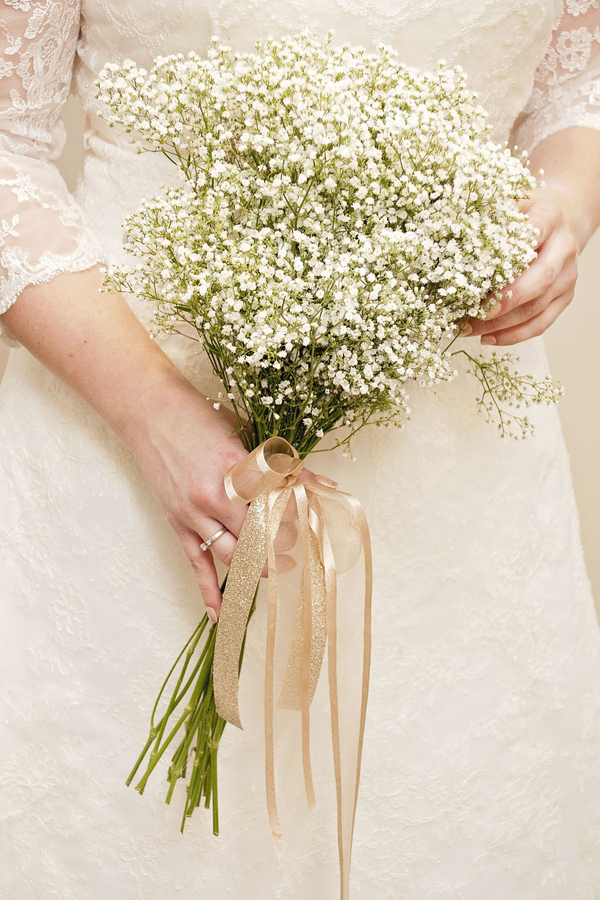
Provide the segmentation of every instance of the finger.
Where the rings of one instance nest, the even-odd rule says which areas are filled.
[[[298,479],[303,482],[315,482],[330,487],[337,487],[337,482],[324,475],[317,473],[313,473],[310,469],[303,468]]]
[[[237,538],[241,530],[247,511],[247,505],[234,503],[226,494],[224,487],[220,486],[215,496],[203,496],[198,498],[197,509],[197,517],[204,526],[209,521],[216,522],[219,527],[225,526],[229,532]],[[219,529],[215,528],[212,533]]]
[[[293,556],[283,553],[276,553],[276,562],[278,574],[285,574],[290,572],[296,567],[297,563]]]
[[[200,537],[201,542],[208,540],[215,534],[224,527],[227,529],[210,547],[208,551],[201,551],[208,555],[209,551],[229,568],[237,545],[237,540],[241,526],[237,517],[232,526],[228,521],[229,510],[225,509],[221,515],[221,521],[199,515],[197,522],[193,523],[193,528]],[[241,510],[242,524],[247,511],[248,506],[236,507]],[[268,577],[266,562],[260,577]],[[236,504],[227,501],[234,509]],[[237,530],[237,534],[233,532],[233,528]]]
[[[197,522],[193,523],[193,529],[200,538],[201,543],[210,540],[213,536],[224,528],[227,530],[215,540],[210,546],[209,550],[228,567],[231,565],[231,561],[237,545],[237,535],[232,532],[225,521],[221,521],[203,516],[199,516]],[[208,556],[208,551],[200,551]],[[223,516],[224,520],[228,516]],[[238,527],[236,523],[233,527]]]
[[[176,530],[185,553],[190,561],[198,583],[209,617],[212,621],[216,621],[222,600],[218,576],[212,555],[203,551],[201,547],[202,539],[198,534],[184,526],[179,526]]]
[[[216,513],[214,518],[204,515],[199,511],[194,521],[190,523],[193,530],[201,538],[200,543],[209,539],[224,526],[228,530],[220,537],[210,546],[210,551],[229,568],[237,545],[237,541],[248,507],[235,504],[229,500],[225,494],[222,498],[219,494],[210,504],[210,511]],[[278,553],[283,553],[295,545],[297,538],[297,531],[294,522],[286,520],[281,525],[276,540],[276,549]],[[335,487],[335,482],[325,476],[316,475],[309,470],[303,469],[300,475],[300,480],[306,482],[318,482]],[[262,572],[262,577],[268,577],[266,562]],[[202,498],[205,510],[207,505],[206,498]]]
[[[276,553],[284,553],[292,549],[296,544],[298,536],[298,529],[295,520],[291,517],[286,517],[284,515],[274,541],[274,548]]]
[[[472,336],[480,336],[486,334],[492,334],[515,326],[534,318],[546,309],[555,299],[566,294],[573,289],[576,281],[577,271],[575,262],[572,267],[568,266],[564,269],[550,289],[545,294],[518,306],[501,316],[474,322],[472,328]]]
[[[569,268],[576,264],[577,246],[574,237],[562,228],[560,231],[554,232],[546,239],[536,258],[527,269],[512,282],[501,295],[498,307],[494,308],[494,314],[491,318],[496,319],[517,307],[548,293],[564,269]],[[470,319],[472,327],[477,320]]]
[[[561,208],[550,199],[537,195],[536,197],[525,200],[519,201],[518,205],[520,210],[528,216],[529,222],[538,232],[535,241],[535,246],[539,250],[550,235],[556,230],[564,225],[564,217]]]
[[[300,473],[299,480],[306,483],[317,482],[320,477],[314,473],[307,468],[303,468]]]
[[[203,541],[208,540],[218,531],[225,527],[226,533],[219,537],[211,547],[216,556],[229,566],[247,511],[248,506],[233,503],[228,497],[221,481],[203,488],[194,498],[184,517],[184,522],[198,534],[202,536]]]
[[[242,506],[232,503],[226,496],[222,503],[211,504],[211,513],[217,504],[219,508],[214,519],[210,519],[205,516],[199,517],[194,525],[199,533],[203,535],[213,527],[211,534],[215,533],[221,527],[226,527],[229,533],[219,538],[210,549],[229,567],[248,506]],[[276,550],[282,552],[294,546],[296,538],[296,529],[288,508],[285,513],[276,540]],[[299,476],[301,482],[315,482],[335,486],[335,482],[325,476],[316,475],[304,467]]]
[[[543,311],[533,318],[522,324],[490,334],[481,337],[481,344],[486,344],[502,346],[516,344],[540,335],[544,333],[570,303],[574,293],[571,291],[553,300]]]

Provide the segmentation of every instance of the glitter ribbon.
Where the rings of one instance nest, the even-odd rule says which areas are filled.
[[[315,803],[310,750],[310,706],[321,670],[325,647],[328,641],[328,674],[333,755],[336,791],[341,898],[347,900],[353,834],[359,783],[370,670],[372,561],[368,525],[360,503],[353,496],[316,482],[298,480],[304,464],[295,449],[284,439],[277,437],[266,440],[225,475],[225,488],[231,501],[249,505],[228,575],[216,637],[213,676],[216,710],[221,717],[242,729],[238,705],[240,655],[250,610],[265,562],[269,565],[265,678],[265,758],[267,802],[270,824],[279,855],[284,851],[276,797],[274,738],[275,648],[280,601],[278,565],[282,558],[276,547],[276,539],[285,532],[299,533],[302,550],[302,568],[295,625],[278,706],[301,711],[304,784],[310,809]],[[365,578],[362,630],[362,666],[358,712],[350,712],[344,731],[345,746],[341,739],[341,716],[338,667],[338,575],[351,569],[363,555]],[[345,740],[350,730],[353,740]]]

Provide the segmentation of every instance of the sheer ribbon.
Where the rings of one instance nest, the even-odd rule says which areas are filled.
[[[241,728],[238,700],[239,662],[247,621],[264,564],[268,562],[268,597],[265,675],[265,758],[267,805],[272,832],[279,855],[283,852],[283,839],[279,818],[275,783],[274,732],[276,636],[280,603],[278,566],[282,564],[275,543],[283,522],[301,537],[302,568],[295,624],[278,706],[301,711],[302,739],[302,760],[306,795],[310,809],[315,803],[310,748],[310,708],[328,641],[328,673],[334,769],[336,788],[341,899],[348,900],[352,840],[359,783],[370,668],[372,559],[367,521],[360,503],[350,495],[315,482],[298,480],[303,466],[297,452],[284,438],[269,438],[226,474],[225,487],[231,501],[241,504],[250,503],[228,575],[217,631],[213,669],[216,710],[222,718]],[[338,665],[338,574],[352,569],[363,555],[365,573],[362,636],[361,687],[355,710],[343,717],[340,696]]]

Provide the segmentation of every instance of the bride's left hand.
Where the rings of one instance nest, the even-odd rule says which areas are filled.
[[[577,277],[577,259],[579,248],[576,235],[575,212],[566,194],[546,189],[535,189],[531,198],[520,203],[520,209],[528,215],[531,222],[540,232],[537,241],[537,256],[527,269],[505,288],[498,304],[484,320],[473,318],[467,320],[472,329],[468,336],[481,336],[481,343],[496,345],[512,345],[540,335],[555,321],[572,300]]]

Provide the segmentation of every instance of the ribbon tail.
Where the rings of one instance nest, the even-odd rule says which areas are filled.
[[[320,526],[314,523],[315,516],[311,509],[309,516],[309,534],[310,568],[302,571],[302,582],[298,600],[293,639],[288,658],[284,681],[278,705],[283,709],[301,710],[301,676],[305,601],[304,593],[305,587],[305,579],[310,579],[310,599],[312,616],[311,633],[310,684],[310,701],[312,702],[322,667],[326,643],[325,586],[324,571],[320,553],[319,544],[316,534],[320,532]]]
[[[268,597],[265,678],[264,714],[265,718],[265,771],[267,806],[270,825],[278,855],[282,857],[284,846],[277,805],[275,774],[274,745],[274,682],[275,648],[277,624],[278,588],[277,579],[276,556],[274,546],[274,540],[279,522],[275,528],[270,515],[268,521]]]
[[[309,806],[315,805],[310,746],[310,706],[322,664],[325,646],[328,640],[328,674],[334,768],[336,787],[338,844],[341,900],[349,900],[350,862],[359,788],[368,695],[371,645],[372,559],[368,525],[360,503],[352,496],[318,484],[297,482],[302,463],[293,447],[281,438],[270,438],[229,471],[226,478],[226,490],[232,502],[251,502],[231,565],[216,637],[213,673],[216,708],[221,717],[241,728],[239,713],[239,660],[250,609],[265,560],[269,563],[264,709],[266,794],[270,825],[279,856],[284,850],[277,802],[275,762],[275,667],[278,649],[279,583],[275,542],[287,504],[293,492],[302,545],[303,567],[292,643],[279,705],[301,711],[304,782]],[[360,614],[353,604],[338,608],[337,572],[349,572],[363,553],[365,580],[362,637],[355,632]],[[361,679],[360,714],[354,691],[348,689],[355,676]],[[360,651],[354,639],[362,643],[362,668],[357,664]],[[351,584],[348,600],[356,597]],[[344,640],[348,628],[349,644]]]
[[[343,770],[342,760],[338,666],[337,579],[335,560],[327,529],[322,527],[320,538],[325,574],[329,688],[333,755],[337,803],[338,847],[340,875],[340,900],[348,900],[352,845],[358,797],[368,694],[371,648],[372,555],[368,528],[362,507],[351,497],[360,530],[364,560],[365,582],[360,715],[359,719],[354,766],[354,777],[348,786],[348,778]]]
[[[213,678],[216,710],[220,717],[242,729],[239,711],[239,661],[248,618],[256,590],[268,553],[268,541],[269,519],[272,535],[276,534],[292,489],[264,491],[251,503],[243,523],[229,571],[217,629],[213,667]]]
[[[363,655],[360,716],[357,751],[355,787],[354,791],[353,808],[349,839],[349,849],[347,863],[349,877],[351,847],[354,829],[359,789],[369,689],[371,658],[372,632],[371,624],[373,571],[372,552],[369,529],[365,513],[359,501],[355,498],[347,495],[357,518],[361,534],[364,564],[365,591],[364,602],[363,637]]]
[[[349,893],[349,863],[347,859],[344,829],[344,810],[342,780],[337,667],[337,589],[334,557],[326,530],[324,528],[321,537],[325,573],[326,595],[326,609],[328,652],[328,672],[333,756],[336,787],[338,847],[340,878],[340,892],[341,900],[347,900]]]
[[[302,725],[302,755],[305,786],[307,800],[310,810],[315,806],[315,797],[310,748],[310,712],[311,690],[312,622],[312,581],[310,577],[311,557],[309,519],[309,513],[306,492],[302,485],[295,485],[294,491],[298,513],[303,552],[303,572],[308,578],[304,576],[302,580],[302,602],[303,636],[301,666],[301,703]]]
[[[213,678],[216,710],[219,716],[237,727],[242,728],[239,712],[238,694],[239,690],[239,659],[252,602],[267,555],[267,526],[268,492],[263,492],[251,503],[245,518],[228,574],[217,630],[213,666]]]

